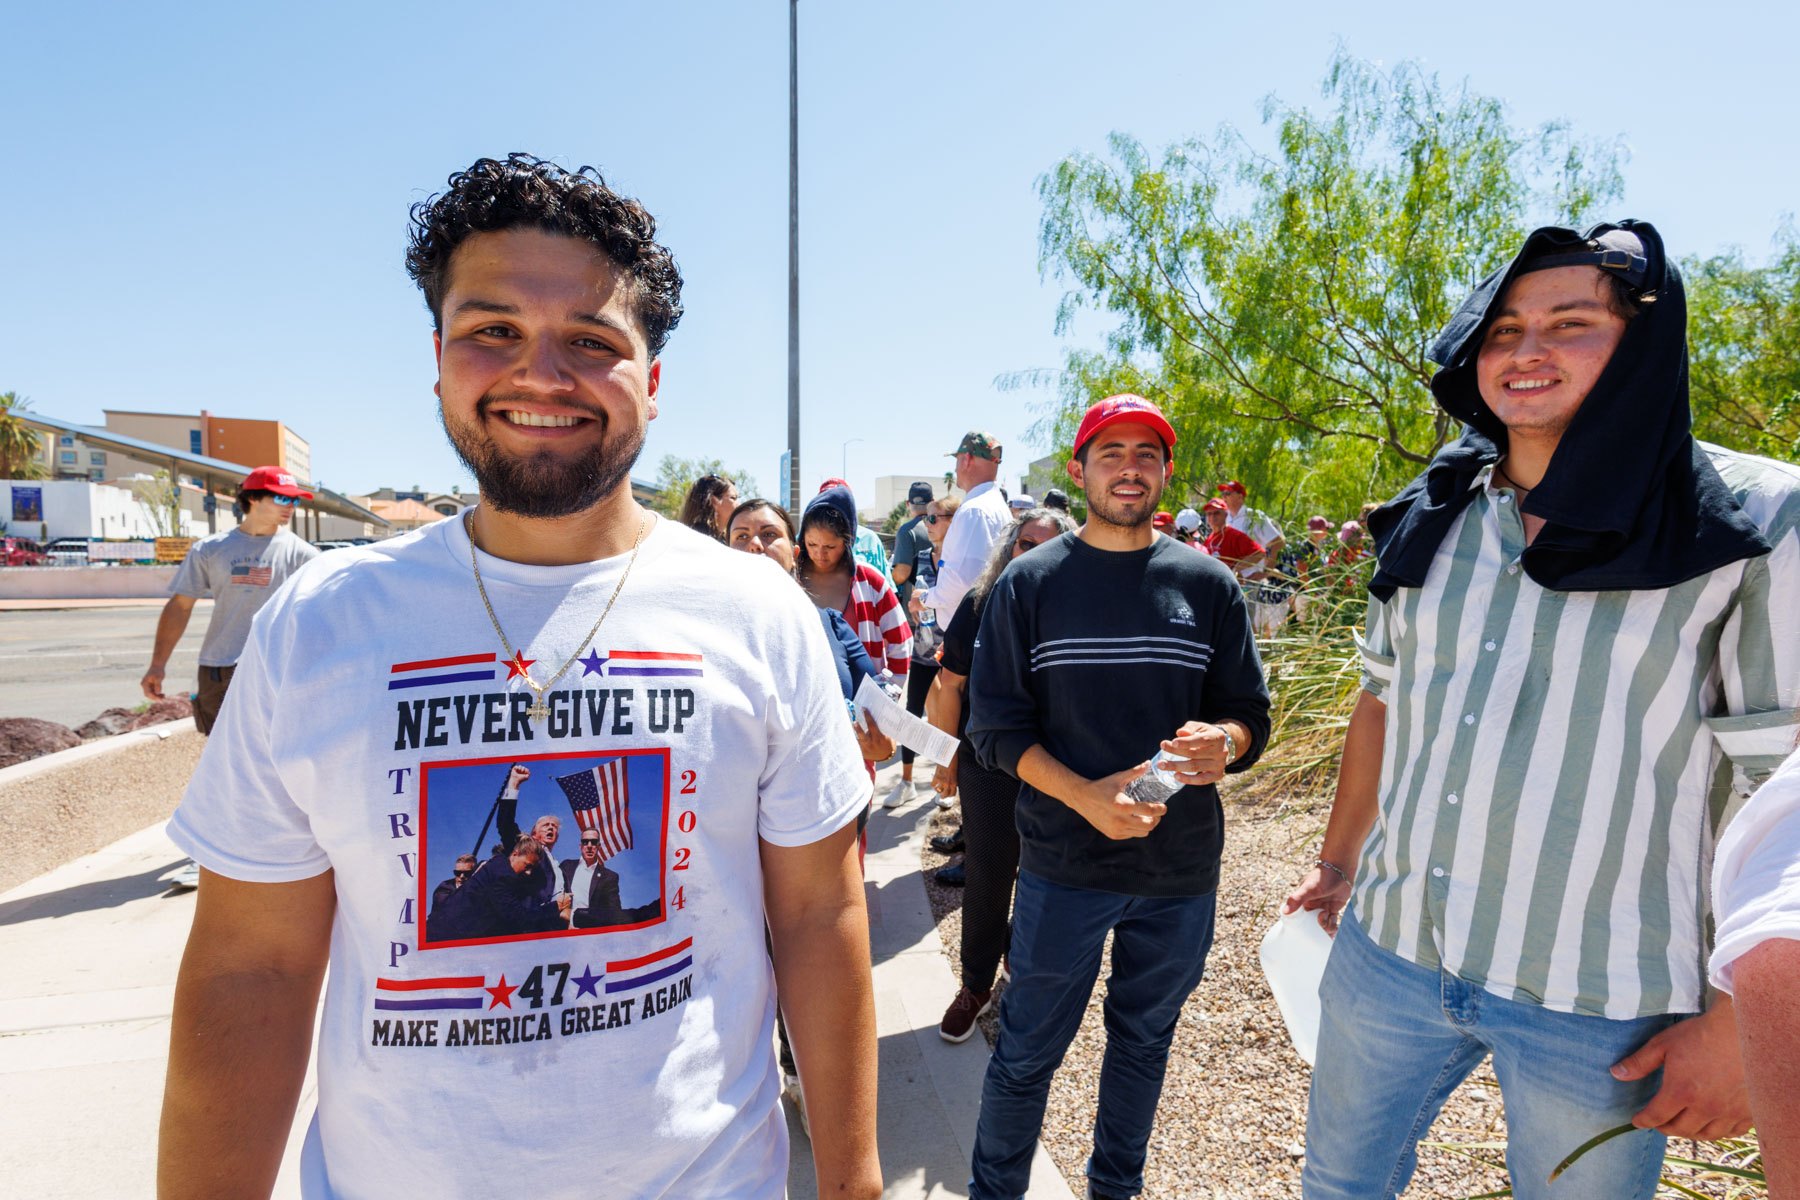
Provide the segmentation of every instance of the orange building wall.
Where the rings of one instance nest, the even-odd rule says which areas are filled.
[[[280,422],[264,420],[223,418],[209,415],[205,432],[207,452],[209,456],[250,466],[276,465],[292,470],[292,464],[286,461],[286,446]]]

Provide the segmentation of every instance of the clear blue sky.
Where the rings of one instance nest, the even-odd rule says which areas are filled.
[[[97,423],[105,406],[282,419],[312,443],[315,475],[339,491],[470,483],[436,427],[428,315],[401,266],[407,208],[476,157],[518,149],[596,167],[654,212],[685,273],[687,315],[664,354],[662,411],[636,474],[649,477],[662,454],[723,457],[773,491],[786,428],[787,5],[778,0],[645,4],[318,3],[303,6],[68,4],[9,7],[0,221],[0,390],[20,390],[44,413]],[[1311,105],[1335,41],[1384,64],[1410,58],[1507,101],[1519,123],[1567,117],[1583,135],[1623,136],[1631,149],[1623,213],[1656,221],[1677,254],[1742,246],[1759,262],[1800,190],[1792,133],[1791,54],[1800,26],[1793,4],[1638,4],[1600,33],[1582,32],[1569,5],[1072,3],[803,3],[801,7],[803,485],[837,473],[847,438],[850,481],[861,493],[877,475],[940,471],[963,429],[989,428],[1006,442],[1008,477],[1042,451],[1023,440],[1047,394],[997,391],[996,375],[1062,361],[1052,322],[1060,285],[1037,274],[1035,178],[1072,150],[1100,150],[1109,131],[1129,131],[1153,147],[1230,122],[1263,139],[1257,105],[1268,92]]]

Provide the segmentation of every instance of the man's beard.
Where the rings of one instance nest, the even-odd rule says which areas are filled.
[[[481,428],[483,419],[506,420],[500,416],[487,416],[495,404],[506,397],[493,393],[482,396],[476,407],[476,422],[455,425],[440,407],[440,420],[453,449],[476,478],[482,503],[519,516],[544,519],[564,517],[590,509],[628,480],[630,470],[643,450],[645,434],[641,426],[608,438],[609,422],[603,413],[591,414],[600,427],[600,441],[578,457],[566,459],[550,446],[523,457],[510,456],[500,450]]]
[[[1139,482],[1145,493],[1142,509],[1135,513],[1122,503],[1115,503],[1109,490],[1097,496],[1088,495],[1088,506],[1090,518],[1097,516],[1102,522],[1116,527],[1130,529],[1149,523],[1155,516],[1162,489],[1146,480]]]

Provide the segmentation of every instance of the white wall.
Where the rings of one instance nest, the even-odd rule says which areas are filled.
[[[139,566],[118,565],[99,567],[27,567],[0,569],[0,599],[103,599],[165,597],[178,569],[175,565]]]

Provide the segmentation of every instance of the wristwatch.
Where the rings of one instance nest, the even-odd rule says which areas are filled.
[[[1221,726],[1220,730],[1224,734],[1226,742],[1226,753],[1225,764],[1227,769],[1237,759],[1237,754],[1234,737],[1229,730]]]

